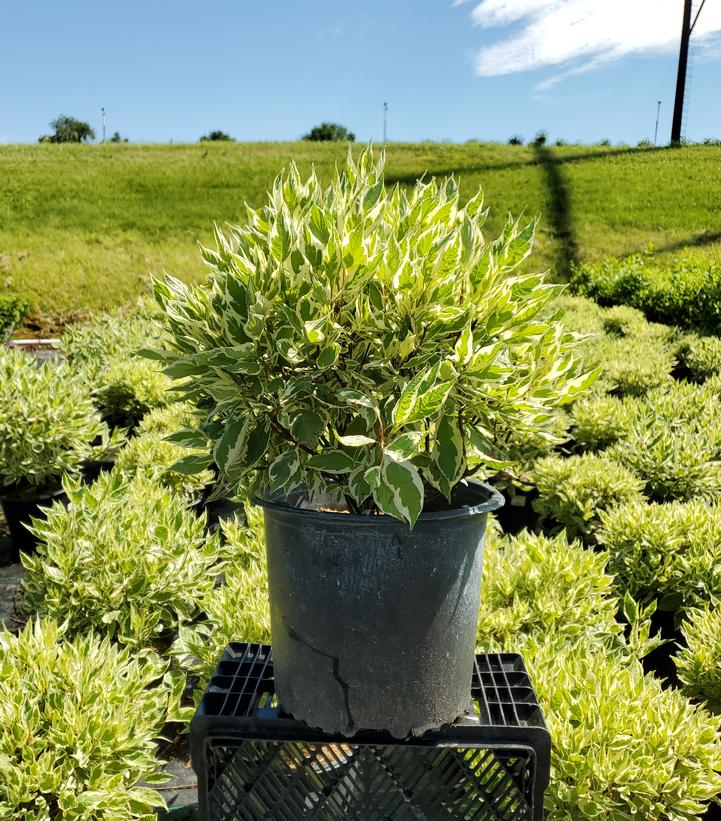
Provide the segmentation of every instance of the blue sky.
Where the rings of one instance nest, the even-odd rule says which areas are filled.
[[[389,101],[389,140],[505,140],[516,132],[527,139],[543,128],[553,138],[591,142],[602,138],[633,143],[653,136],[657,100],[662,99],[660,141],[669,139],[682,0],[327,0],[219,0],[206,4],[184,0],[127,0],[113,4],[84,0],[0,0],[0,142],[32,142],[49,130],[48,121],[63,112],[88,121],[100,132],[100,106],[106,107],[108,136],[116,129],[135,142],[195,141],[205,131],[219,128],[242,140],[292,140],[323,119],[340,122],[355,132],[359,140],[381,139],[383,100]],[[721,109],[718,90],[721,77],[721,0],[709,0],[700,17],[686,134],[692,140],[721,135]]]

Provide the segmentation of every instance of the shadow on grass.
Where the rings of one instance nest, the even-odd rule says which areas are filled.
[[[526,161],[518,162],[488,163],[479,163],[468,165],[458,165],[451,167],[429,169],[420,176],[411,172],[403,174],[386,173],[385,178],[387,184],[391,185],[397,183],[404,185],[412,185],[418,180],[433,176],[444,177],[461,174],[520,169],[536,166],[540,164],[548,165],[552,164],[560,166],[599,159],[609,158],[634,154],[649,153],[670,150],[666,147],[634,148],[619,148],[606,151],[591,151],[569,156],[556,156],[549,147],[542,147],[544,154],[543,158],[539,158],[538,147],[530,146],[534,148],[534,157]]]
[[[548,193],[548,202],[547,219],[556,243],[554,258],[555,275],[565,278],[570,274],[571,267],[579,261],[578,245],[573,227],[569,190],[566,180],[562,163],[557,161],[550,149],[545,146],[535,146],[534,151],[537,164],[541,166],[546,178],[546,186]]]
[[[677,251],[686,248],[699,248],[721,242],[721,231],[710,232],[706,231],[701,234],[694,235],[687,238],[678,240],[662,245],[654,245],[654,253],[660,253],[672,251]]]

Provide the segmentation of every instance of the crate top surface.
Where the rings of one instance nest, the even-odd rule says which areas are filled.
[[[290,734],[302,731],[313,734],[313,729],[285,714],[275,697],[271,646],[262,644],[234,642],[227,647],[206,689],[196,715],[201,720],[221,719],[236,725],[272,726],[274,730]],[[472,697],[472,713],[462,721],[425,735],[430,740],[439,741],[439,735],[453,737],[455,731],[462,731],[465,736],[474,729],[537,730],[547,733],[543,715],[521,656],[509,653],[492,653],[476,655],[471,687]],[[374,742],[382,734],[365,731],[358,734],[357,741]]]

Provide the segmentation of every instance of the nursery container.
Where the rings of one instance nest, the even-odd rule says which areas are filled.
[[[115,462],[113,459],[102,459],[98,460],[86,460],[81,466],[81,472],[82,478],[85,483],[90,484],[97,480],[102,473],[113,469]]]
[[[49,488],[33,488],[0,496],[0,501],[7,524],[10,531],[13,543],[13,548],[16,554],[14,558],[19,561],[19,550],[30,550],[35,546],[37,539],[25,526],[30,524],[31,518],[45,517],[42,508],[50,506],[54,501],[64,501],[67,497],[61,487]]]
[[[503,498],[494,488],[474,481],[457,487],[452,509],[423,513],[412,530],[404,523],[387,515],[357,515],[293,508],[291,499],[276,497],[256,500],[265,510],[271,622],[276,694],[286,711],[311,726],[350,736],[361,730],[386,730],[399,739],[453,722],[469,710],[487,513],[503,505]]]

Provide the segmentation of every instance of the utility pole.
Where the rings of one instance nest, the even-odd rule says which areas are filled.
[[[671,144],[679,144],[682,137],[683,113],[687,70],[690,38],[706,0],[702,0],[697,12],[692,22],[692,12],[693,0],[684,0],[684,7],[676,89],[671,136]]]
[[[657,114],[655,126],[654,139],[654,146],[657,146],[658,131],[660,115],[661,105],[661,99],[657,103]]]
[[[106,129],[105,112],[106,114],[104,107],[101,107],[102,121],[102,143],[104,143],[106,139]]]
[[[387,119],[388,103],[384,101],[383,106],[383,143],[386,144],[387,140]]]

